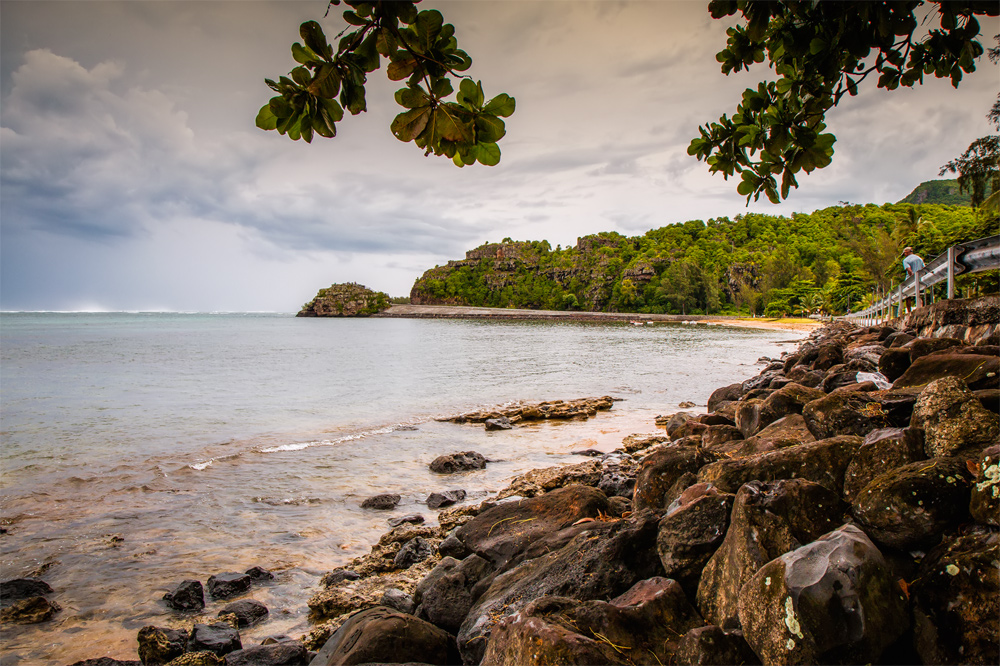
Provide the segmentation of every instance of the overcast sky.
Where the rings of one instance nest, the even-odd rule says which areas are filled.
[[[871,86],[830,113],[827,122],[838,138],[833,166],[803,177],[786,204],[746,204],[735,188],[685,153],[699,126],[733,111],[743,90],[766,76],[763,68],[725,78],[713,56],[724,46],[727,23],[710,19],[705,2],[528,0],[421,3],[441,10],[475,63],[469,73],[482,81],[488,97],[504,91],[517,99],[499,167],[456,167],[393,138],[387,127],[398,110],[383,69],[370,75],[368,112],[338,124],[338,138],[305,144],[254,128],[255,113],[271,94],[262,79],[286,74],[294,64],[289,49],[303,20],[319,19],[331,37],[343,27],[337,7],[324,21],[325,0],[302,2],[64,2],[1,0],[0,5],[0,272],[0,308],[7,310],[93,310],[295,311],[321,287],[352,280],[394,295],[405,295],[422,272],[482,243],[508,237],[569,245],[582,235],[610,229],[632,236],[671,223],[756,211],[790,215],[839,203],[896,202],[990,129],[985,117],[998,92],[998,70],[984,58],[956,92],[947,81],[931,80],[921,88],[887,93]],[[982,21],[985,36],[1000,32],[996,18]]]

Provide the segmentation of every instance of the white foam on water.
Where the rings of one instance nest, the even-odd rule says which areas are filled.
[[[258,451],[261,453],[275,453],[282,452],[297,451],[319,446],[335,446],[346,442],[359,440],[369,436],[387,434],[391,433],[399,429],[403,429],[403,423],[382,428],[343,436],[338,438],[286,444],[272,447],[263,448]]]

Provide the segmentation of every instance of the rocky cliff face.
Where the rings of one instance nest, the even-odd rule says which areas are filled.
[[[347,317],[368,316],[382,311],[390,307],[389,295],[383,292],[377,292],[355,283],[333,284],[329,288],[321,289],[313,300],[305,304],[296,316],[303,317],[335,317],[342,316]]]

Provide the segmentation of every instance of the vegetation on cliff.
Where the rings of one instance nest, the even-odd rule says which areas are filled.
[[[297,316],[305,317],[366,316],[378,313],[390,307],[390,299],[387,293],[374,291],[356,283],[332,284],[329,288],[320,289],[316,297],[311,301],[305,304]]]
[[[788,217],[755,213],[665,226],[632,238],[611,231],[579,238],[575,247],[553,249],[547,241],[489,243],[468,252],[465,259],[431,269],[416,281],[411,292],[411,303],[573,310],[690,314],[715,313],[750,313],[774,316],[822,311],[841,314],[869,297],[876,284],[884,286],[904,278],[899,256],[903,247],[911,246],[926,259],[937,255],[953,244],[995,233],[995,221],[965,206],[895,204],[842,205]],[[996,277],[992,272],[985,277],[987,288],[995,289]],[[982,275],[959,284],[968,287]]]

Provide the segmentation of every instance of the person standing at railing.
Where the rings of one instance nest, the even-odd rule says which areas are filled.
[[[903,251],[903,256],[902,263],[907,273],[907,277],[918,277],[920,272],[924,267],[924,262],[920,256],[915,254],[912,247],[905,247]],[[915,280],[914,295],[914,307],[921,307],[922,305],[918,281]],[[909,300],[904,298],[907,305],[907,310],[909,310]]]

